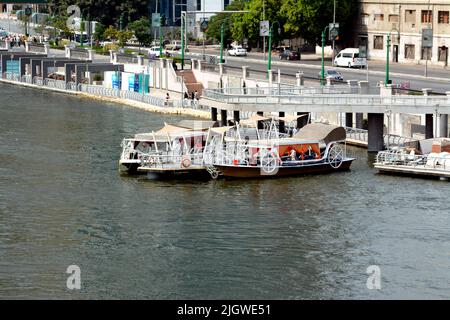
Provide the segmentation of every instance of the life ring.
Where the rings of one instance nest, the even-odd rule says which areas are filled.
[[[191,162],[190,158],[185,156],[186,157],[183,157],[181,164],[182,167],[185,168],[189,168],[191,166]]]

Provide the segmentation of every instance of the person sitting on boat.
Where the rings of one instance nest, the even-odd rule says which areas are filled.
[[[317,155],[314,151],[313,151],[311,146],[308,146],[308,149],[305,153],[304,158],[305,160],[309,160],[316,159]]]
[[[296,149],[292,149],[289,155],[290,156],[290,160],[292,161],[296,161],[297,159],[297,154],[295,150]]]

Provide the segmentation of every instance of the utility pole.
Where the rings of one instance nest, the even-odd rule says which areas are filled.
[[[324,83],[325,71],[324,61],[324,57],[325,39],[326,31],[329,27],[330,26],[326,26],[324,30],[323,29],[321,38],[322,46],[322,50],[321,67],[321,84],[323,87]]]
[[[425,65],[425,77],[429,76],[428,75],[428,64],[429,52],[430,50],[427,46],[426,50]],[[428,28],[431,29],[431,25],[430,21],[432,16],[432,13],[430,16],[430,0],[428,1],[427,16],[428,24]]]
[[[272,49],[271,51],[272,46],[273,28],[274,24],[278,24],[278,34],[280,34],[280,25],[278,21],[274,21],[270,27],[269,32],[269,40],[268,51],[269,49],[268,58],[268,73],[270,69],[271,71],[271,61]]]
[[[220,63],[223,63],[223,55],[224,39],[224,23],[222,23],[221,26],[220,33],[221,39],[220,56]]]
[[[263,48],[264,60],[266,60],[266,53],[265,40],[265,36],[263,36]],[[265,21],[265,0],[263,0],[263,21]]]
[[[335,49],[335,38],[333,35],[332,46],[332,66],[334,67]],[[333,3],[334,3],[333,14],[333,28],[335,28],[336,19],[335,21],[336,15],[336,0],[334,0]]]
[[[385,82],[385,86],[387,87],[389,83],[389,63],[390,45],[390,32],[387,36],[387,44],[386,61],[386,69]]]

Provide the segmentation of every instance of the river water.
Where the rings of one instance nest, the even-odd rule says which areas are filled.
[[[450,187],[449,182],[394,177],[378,174],[370,165],[373,160],[363,149],[350,149],[357,158],[349,172],[328,175],[270,180],[197,182],[158,181],[118,175],[118,162],[121,138],[161,127],[163,122],[175,122],[181,119],[147,112],[118,105],[0,84],[0,298],[99,299],[313,299],[450,298],[450,211],[448,198]],[[81,290],[68,291],[66,268],[75,264],[81,268]],[[380,267],[381,290],[369,290],[366,284],[368,277],[366,270],[372,264]]]

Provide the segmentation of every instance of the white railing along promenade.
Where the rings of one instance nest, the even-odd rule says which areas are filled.
[[[315,105],[347,107],[360,106],[393,107],[399,106],[420,108],[424,107],[429,109],[431,107],[446,107],[450,108],[450,96],[415,96],[395,95],[384,97],[384,96],[369,94],[358,94],[340,93],[332,92],[328,93],[322,92],[318,87],[315,93],[311,91],[306,94],[283,94],[282,90],[280,95],[275,87],[271,93],[265,89],[259,89],[248,91],[246,95],[238,90],[210,89],[203,90],[203,96],[208,99],[227,104],[246,105],[268,105],[279,104],[305,106],[311,106]]]

